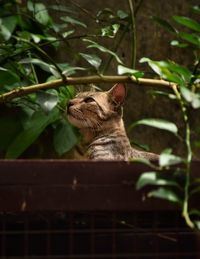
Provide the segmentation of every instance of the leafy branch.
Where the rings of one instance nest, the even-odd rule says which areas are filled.
[[[200,189],[197,183],[199,183],[199,178],[195,179],[191,172],[191,167],[193,156],[193,147],[191,139],[191,123],[189,114],[190,114],[191,109],[200,109],[200,93],[199,84],[200,72],[199,68],[200,52],[200,23],[190,18],[182,16],[173,16],[173,20],[187,30],[181,31],[174,27],[167,21],[157,17],[153,17],[154,21],[155,21],[169,32],[173,34],[175,38],[171,43],[172,46],[182,48],[180,49],[189,48],[194,54],[194,61],[190,69],[182,66],[172,61],[154,61],[147,58],[142,58],[140,62],[147,62],[153,71],[162,78],[175,83],[172,86],[174,94],[173,96],[163,93],[162,95],[173,99],[180,105],[180,109],[182,116],[185,130],[184,135],[181,139],[184,142],[186,155],[183,158],[172,154],[172,149],[167,149],[162,152],[158,161],[159,165],[155,172],[147,172],[141,175],[137,184],[137,188],[139,189],[147,185],[159,186],[159,188],[148,193],[148,197],[153,197],[165,199],[169,201],[178,203],[181,207],[182,211],[182,215],[187,225],[193,229],[195,228],[200,229],[200,222],[199,218],[200,212],[198,209],[192,209],[190,202],[192,196],[197,193],[199,194]],[[160,174],[161,170],[165,172],[170,170],[171,174],[166,176]],[[155,121],[148,121],[149,126],[155,127]],[[200,13],[200,7],[194,9]],[[159,124],[159,128],[162,129],[162,128]],[[182,188],[177,188],[178,185]]]

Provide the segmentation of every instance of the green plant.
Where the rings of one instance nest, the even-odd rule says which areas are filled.
[[[122,39],[125,32],[129,31],[130,23],[130,15],[119,9],[116,14],[111,10],[106,8],[100,11],[95,15],[84,9],[81,6],[74,2],[65,6],[58,4],[46,6],[43,2],[29,0],[24,3],[19,0],[14,0],[10,1],[1,1],[0,20],[0,71],[1,85],[0,92],[2,99],[4,94],[13,90],[18,93],[18,97],[7,101],[1,105],[1,111],[0,122],[1,126],[0,133],[0,155],[4,158],[19,158],[27,148],[37,141],[40,135],[50,129],[56,153],[60,156],[72,149],[78,140],[79,135],[63,117],[63,113],[67,103],[75,94],[75,88],[71,85],[66,86],[66,76],[70,76],[76,73],[83,73],[87,74],[94,73],[101,75],[102,72],[107,70],[112,60],[115,58],[116,62],[123,63],[116,53],[116,51]],[[60,79],[63,81],[59,88],[35,91],[21,96],[20,94],[27,85],[36,85],[42,82],[48,82],[55,79]],[[122,34],[113,51],[100,44],[101,39],[107,39],[111,41],[115,38],[117,34]],[[57,51],[61,47],[64,49],[66,58],[64,62],[60,62],[56,58],[52,58],[52,52],[55,56]],[[90,18],[94,25],[91,29],[78,16],[79,11]],[[55,12],[59,13],[59,18],[55,21],[52,17],[51,12]],[[104,54],[109,56],[108,62],[102,62],[102,55]],[[73,46],[75,41],[79,49],[79,53]],[[95,53],[91,50],[95,49]]]
[[[188,47],[194,56],[194,62],[191,64],[190,69],[182,66],[172,61],[154,61],[148,58],[142,58],[140,62],[147,62],[154,72],[162,79],[170,81],[173,85],[172,86],[173,93],[158,91],[153,94],[161,94],[179,103],[183,119],[185,130],[184,135],[180,137],[177,126],[174,123],[162,122],[152,119],[142,120],[131,126],[135,126],[141,124],[167,130],[176,135],[177,137],[177,141],[182,141],[185,143],[186,155],[185,157],[180,157],[173,154],[171,149],[166,149],[161,153],[158,166],[145,161],[143,161],[153,169],[151,172],[146,172],[141,175],[137,183],[137,190],[147,185],[151,185],[157,187],[148,193],[148,197],[153,197],[165,199],[179,204],[182,209],[182,214],[188,226],[192,228],[200,228],[200,222],[199,218],[200,214],[199,210],[191,206],[190,202],[194,195],[198,195],[200,190],[199,185],[199,178],[192,177],[191,173],[191,169],[193,154],[193,147],[191,137],[191,128],[190,111],[191,109],[196,110],[200,108],[200,87],[199,83],[200,75],[200,23],[187,17],[181,16],[173,16],[173,20],[177,23],[182,26],[180,30],[170,24],[169,22],[157,17],[153,17],[154,20],[174,35],[175,39],[171,41],[171,45],[184,49]],[[196,6],[192,9],[200,15],[200,8]],[[199,143],[198,138],[195,143]],[[168,172],[167,174],[162,171]]]

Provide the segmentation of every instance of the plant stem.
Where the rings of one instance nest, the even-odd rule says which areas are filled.
[[[184,191],[184,199],[183,203],[182,214],[185,220],[187,225],[191,228],[194,228],[194,224],[190,218],[188,209],[189,197],[190,176],[191,165],[192,159],[191,138],[191,135],[189,119],[187,113],[187,109],[184,103],[178,90],[176,85],[174,85],[173,88],[174,92],[176,95],[181,107],[182,112],[185,125],[185,142],[187,150],[186,167],[186,177]]]
[[[136,32],[135,17],[133,5],[132,0],[128,0],[130,12],[131,20],[132,33],[131,37],[132,35],[131,50],[131,66],[134,70],[135,69],[136,59]]]
[[[92,75],[94,76],[69,77],[65,77],[65,79],[63,83],[63,79],[54,80],[49,82],[24,87],[20,87],[16,88],[15,89],[0,95],[0,103],[3,103],[8,102],[17,97],[19,97],[27,95],[35,92],[39,90],[43,90],[55,88],[65,85],[75,85],[97,83],[133,83],[138,85],[151,86],[160,86],[165,87],[172,88],[173,85],[169,82],[168,81],[152,79],[144,78],[137,78],[128,76],[102,75],[101,76],[97,75]]]

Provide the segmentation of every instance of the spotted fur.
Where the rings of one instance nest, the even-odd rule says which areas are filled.
[[[127,161],[131,159],[139,158],[154,159],[159,158],[156,154],[140,151],[133,148],[131,146],[125,130],[122,115],[122,106],[124,102],[126,94],[126,90],[124,84],[117,84],[107,92],[84,92],[80,93],[73,99],[69,102],[67,110],[67,116],[71,124],[79,128],[83,135],[85,140],[88,144],[87,153],[87,158],[94,160],[123,160]]]

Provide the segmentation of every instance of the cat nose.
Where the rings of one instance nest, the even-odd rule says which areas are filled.
[[[73,101],[69,101],[67,105],[67,112],[69,112],[69,108],[74,105]]]

